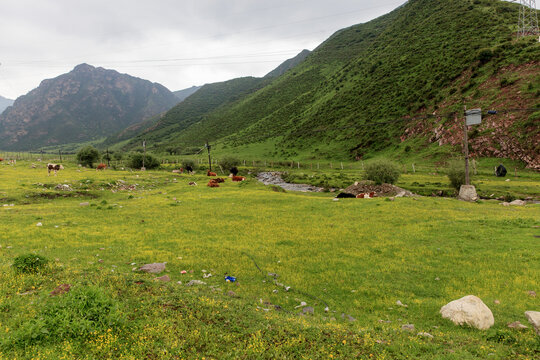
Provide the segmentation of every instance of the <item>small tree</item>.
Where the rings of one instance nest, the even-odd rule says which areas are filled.
[[[219,165],[226,171],[230,171],[231,169],[237,167],[239,164],[240,166],[240,160],[234,157],[232,157],[228,156],[223,158],[219,161]]]
[[[463,161],[457,160],[453,160],[449,162],[449,164],[446,173],[450,181],[451,186],[457,190],[459,190],[461,186],[465,184],[465,166]]]
[[[143,167],[143,157],[144,159],[144,167],[147,169],[152,169],[157,168],[161,165],[158,159],[149,154],[144,155],[139,153],[138,153],[131,155],[130,162],[130,167],[135,169],[139,169]]]
[[[92,146],[87,146],[81,149],[80,149],[76,156],[77,157],[77,161],[84,166],[90,167],[91,168],[93,167],[93,163],[98,161],[100,157],[100,154],[98,150]]]
[[[378,185],[385,183],[392,184],[396,183],[400,175],[399,167],[394,163],[386,159],[380,159],[382,160],[377,160],[366,165],[365,170],[365,179],[373,181]]]
[[[183,168],[187,170],[189,168],[193,169],[191,170],[196,170],[198,167],[194,160],[190,159],[182,159],[181,163]]]

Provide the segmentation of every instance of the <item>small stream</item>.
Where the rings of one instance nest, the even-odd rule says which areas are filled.
[[[285,182],[281,177],[281,172],[262,172],[257,175],[257,179],[265,185],[273,185],[278,186],[288,191],[311,192],[319,192],[323,191],[323,188],[317,187],[312,185],[302,184],[294,184]]]

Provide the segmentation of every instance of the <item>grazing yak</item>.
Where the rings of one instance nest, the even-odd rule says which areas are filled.
[[[56,177],[58,169],[59,170],[63,170],[65,168],[60,164],[55,164],[49,163],[47,164],[48,176],[50,176],[50,171],[54,171],[54,174]]]

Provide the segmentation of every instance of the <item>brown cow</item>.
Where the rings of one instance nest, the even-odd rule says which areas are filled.
[[[48,176],[50,176],[50,172],[53,171],[55,176],[57,175],[57,171],[62,170],[65,168],[60,164],[55,164],[49,163],[47,164]]]
[[[208,182],[207,186],[210,187],[219,187],[219,184],[218,183],[211,180],[211,181]]]
[[[217,176],[217,174],[213,172],[212,173],[209,169],[207,172],[207,176]]]
[[[107,165],[103,163],[101,163],[97,165],[96,170],[103,170],[107,168]]]
[[[233,182],[237,182],[244,181],[245,179],[245,177],[239,176],[233,176],[235,175],[231,176]]]

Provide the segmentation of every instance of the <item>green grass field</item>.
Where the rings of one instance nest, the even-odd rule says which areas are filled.
[[[540,337],[530,328],[520,331],[507,328],[507,323],[518,320],[529,326],[523,312],[540,310],[538,297],[529,296],[529,291],[540,293],[540,205],[502,207],[499,200],[467,203],[450,198],[352,199],[332,201],[333,193],[308,194],[275,192],[251,179],[242,183],[227,182],[219,188],[206,188],[207,176],[178,175],[163,171],[139,172],[81,169],[69,164],[56,176],[48,176],[42,163],[33,170],[28,162],[18,162],[16,166],[0,165],[0,359],[456,359],[540,359]],[[439,316],[439,309],[448,302],[470,294],[478,295],[494,313],[495,325],[486,331],[456,326]],[[39,273],[17,273],[12,265],[17,256],[32,253],[51,260]],[[132,271],[140,265],[167,261],[165,273],[155,275]],[[437,182],[425,174],[403,176],[404,184]],[[530,175],[527,186],[513,180],[496,186],[538,188],[538,177]],[[49,293],[61,284],[71,284],[70,292],[52,297]],[[313,308],[313,314],[300,315],[302,302]],[[57,184],[68,184],[73,191],[55,190]],[[192,279],[204,281],[205,285],[185,286]],[[156,276],[169,275],[171,282],[155,281]],[[402,330],[403,324],[415,324],[414,332]],[[237,282],[225,283],[224,275],[236,276]],[[432,335],[433,339],[416,335],[421,331]],[[396,306],[397,299],[409,307]],[[189,186],[188,181],[196,181],[199,186]],[[278,274],[276,282],[268,273]]]

